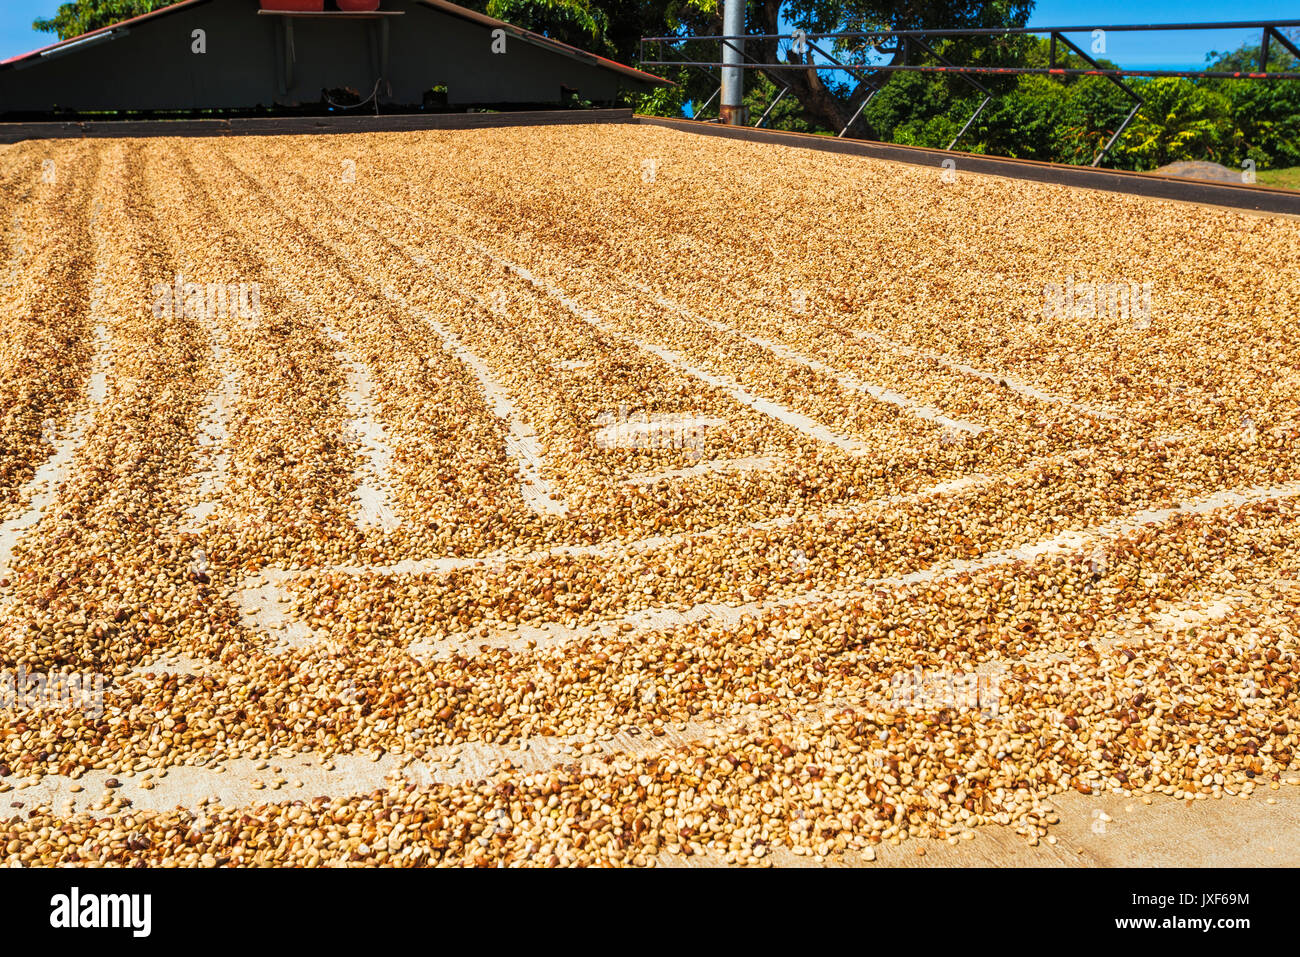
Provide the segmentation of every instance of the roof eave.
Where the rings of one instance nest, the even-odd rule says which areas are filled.
[[[444,0],[417,0],[420,4],[462,19],[495,29],[502,29],[510,35],[533,45],[556,52],[572,59],[625,75],[640,82],[661,86],[677,86],[674,82],[600,56],[506,22]]]
[[[70,38],[0,61],[0,69],[7,68],[29,61],[47,56],[53,52],[91,39],[102,35],[106,35],[126,27],[173,13],[185,8],[211,2],[211,0],[178,0],[178,2]]]

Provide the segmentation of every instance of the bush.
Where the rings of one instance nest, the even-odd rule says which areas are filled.
[[[628,92],[624,96],[624,102],[639,114],[656,116],[679,117],[683,115],[685,102],[689,99],[687,69],[681,68],[676,77],[669,77],[678,85],[671,87],[657,87],[647,93]]]
[[[1230,159],[1225,165],[1239,166],[1244,159],[1253,159],[1259,168],[1279,168],[1300,165],[1300,81],[1247,80],[1243,81],[1213,81],[1229,104],[1231,138],[1229,147]]]
[[[1177,160],[1210,160],[1235,168],[1252,158],[1260,170],[1300,165],[1300,82],[1261,80],[1195,80],[1180,78],[1125,79],[1125,83],[1144,99],[1143,107],[1115,145],[1105,165],[1125,169],[1150,170]],[[1030,75],[984,82],[1000,91],[956,146],[963,151],[1073,164],[1091,164],[1133,107],[1133,100],[1109,78],[1091,76],[1065,78]],[[886,142],[945,149],[983,99],[956,77],[897,72],[874,98],[852,129],[852,135]],[[1047,40],[1022,40],[1018,43],[952,54],[959,61],[1047,66]],[[768,128],[827,133],[812,123],[789,95],[772,111]],[[765,77],[751,76],[746,100],[755,123],[777,88]],[[1217,58],[1210,66],[1217,70],[1255,69],[1259,50],[1245,47]],[[682,97],[673,91],[657,91],[642,98],[641,112],[680,112]],[[1270,70],[1297,70],[1300,65],[1279,55],[1277,47],[1270,58]],[[1058,65],[1083,66],[1083,60],[1058,50]]]
[[[1219,162],[1230,159],[1229,152],[1232,144],[1231,105],[1227,96],[1187,79],[1160,77],[1144,81],[1139,88],[1145,104],[1117,146],[1117,156],[1129,169],[1148,170],[1179,160],[1205,160]]]

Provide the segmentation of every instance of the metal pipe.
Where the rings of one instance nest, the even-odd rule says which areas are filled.
[[[860,105],[837,135],[838,138],[843,138],[846,134],[852,125],[864,111],[874,97],[879,91],[880,87],[873,87]]]
[[[1271,31],[1274,39],[1284,47],[1294,57],[1300,58],[1300,47],[1290,41],[1287,36],[1274,27]]]
[[[726,36],[722,42],[722,61],[720,115],[722,122],[729,125],[747,125],[743,101],[744,73],[742,69],[746,0],[724,0],[724,32]]]
[[[1300,26],[1300,20],[1280,20],[1276,21],[1245,21],[1180,24],[1138,24],[1091,26],[1073,26],[924,29],[866,32],[854,31],[808,34],[808,39],[834,38],[882,38],[912,36],[930,37],[937,36],[970,36],[1075,33],[1089,33],[1096,28],[1109,32],[1143,32],[1242,29],[1257,29],[1265,27],[1282,28]],[[750,39],[785,39],[785,34],[755,34]],[[681,41],[683,37],[679,35],[647,38],[656,40]],[[719,40],[720,36],[701,35],[688,37],[693,40]]]
[[[757,123],[753,125],[757,128],[762,128],[768,117],[784,96],[789,92],[790,88],[786,86],[779,91],[767,107]]]
[[[699,119],[712,103],[715,97],[717,97],[721,89],[719,86],[697,109],[693,109],[693,118]]]
[[[1300,73],[1279,73],[1140,69],[1126,70],[1031,67],[1005,67],[881,64],[864,64],[852,66],[846,64],[818,63],[789,64],[785,63],[741,63],[735,69],[754,69],[766,71],[808,70],[852,72],[856,70],[879,72],[951,73],[956,74],[1002,76],[1029,75],[1125,77],[1178,77],[1206,79],[1245,79],[1300,80]],[[717,63],[705,61],[647,61],[641,66],[683,66],[716,67]]]
[[[979,106],[969,118],[961,129],[947,146],[946,150],[951,151],[957,143],[992,100],[992,94],[987,94]]]
[[[1097,155],[1091,165],[1097,168],[1104,158],[1108,156],[1111,149],[1137,114],[1144,104],[1142,100],[1138,99],[1124,120],[1119,126],[1106,144]]]

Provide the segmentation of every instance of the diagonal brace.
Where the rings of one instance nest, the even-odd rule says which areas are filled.
[[[1133,100],[1134,106],[1096,157],[1091,165],[1096,168],[1107,155],[1144,104],[1143,99],[1132,89],[1116,77],[1107,75],[1108,79]],[[1092,67],[1099,70],[1104,69],[1095,60],[1063,34],[1053,33],[1053,40],[1058,40],[1078,55]]]

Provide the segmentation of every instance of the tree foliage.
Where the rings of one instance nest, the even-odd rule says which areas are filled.
[[[716,0],[462,0],[462,5],[526,29],[575,46],[631,64],[638,59],[640,38],[685,28],[696,29],[704,25]]]
[[[1153,78],[1124,81],[1143,98],[1144,106],[1113,148],[1106,165],[1146,171],[1176,160],[1211,160],[1236,169],[1249,158],[1262,170],[1300,165],[1300,82],[1238,79],[1229,80]],[[1132,108],[1132,100],[1107,78],[1029,75],[1013,78],[996,88],[998,94],[956,146],[964,151],[1076,164],[1090,164]],[[955,78],[899,72],[875,96],[852,131],[857,135],[889,142],[937,148],[946,147],[983,99]],[[988,63],[992,56],[1023,66],[1045,66],[1048,58],[1048,40],[1024,36],[1011,45],[977,51],[980,58],[958,61]],[[1220,56],[1208,64],[1212,70],[1257,70],[1260,49],[1249,46]],[[809,129],[804,116],[791,124],[788,112],[777,108],[766,125],[777,128]],[[1269,70],[1294,70],[1300,67],[1272,48]],[[1058,49],[1058,65],[1083,66],[1077,57],[1063,58]],[[752,105],[760,111],[770,98],[765,91]],[[838,132],[826,124],[812,124],[812,132]],[[939,52],[958,60],[950,46],[935,46]]]
[[[749,3],[748,30],[752,33],[772,35],[784,32],[783,23],[810,33],[1023,26],[1033,7],[1033,0],[790,0],[761,0]],[[874,87],[888,86],[900,75],[865,69],[853,81],[829,80],[822,70],[772,70],[768,77],[778,84],[785,83],[802,107],[805,120],[839,132]],[[775,39],[747,43],[746,52],[763,63],[795,65],[812,62],[816,54],[811,48],[801,53]],[[908,52],[902,44],[887,46],[872,41],[876,38],[848,38],[835,41],[830,52],[839,59],[871,52],[887,55],[889,65],[900,64]],[[995,40],[967,40],[959,48],[950,44],[950,51],[968,57],[980,48],[997,52]]]
[[[61,4],[52,17],[35,20],[32,25],[34,30],[41,32],[54,32],[62,41],[169,5],[177,0],[73,0]]]

